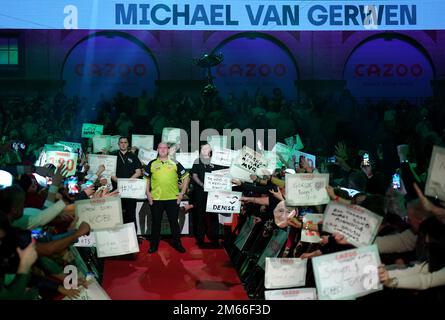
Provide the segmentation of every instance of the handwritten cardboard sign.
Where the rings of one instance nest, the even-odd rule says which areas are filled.
[[[95,247],[95,240],[94,233],[93,231],[88,235],[86,235],[78,238],[78,240],[75,244],[74,242],[74,246],[79,247]]]
[[[235,159],[234,165],[235,165],[242,169],[255,174],[259,168],[267,168],[268,164],[267,161],[262,154],[257,152],[250,148],[246,146],[244,146],[240,154],[236,160]]]
[[[302,288],[298,289],[294,289],[274,290],[265,290],[265,300],[317,300],[316,288]]]
[[[384,218],[362,207],[355,205],[344,205],[334,202],[330,202],[325,210],[323,222],[323,231],[332,233],[337,232],[345,236],[345,238],[348,242],[357,247],[366,246],[372,244],[378,231],[378,229],[383,219]]]
[[[180,143],[181,137],[181,132],[180,128],[164,127],[162,133],[162,141],[167,143],[178,144]]]
[[[82,128],[81,138],[91,138],[96,135],[102,135],[104,126],[102,125],[86,123],[83,123]]]
[[[100,230],[95,232],[97,252],[99,258],[122,255],[139,252],[139,247],[134,223],[128,223],[108,229]]]
[[[108,177],[115,176],[116,174],[117,160],[117,156],[111,155],[103,155],[89,154],[88,157],[88,163],[90,167],[90,168],[88,172],[89,174],[93,173],[95,174],[97,172],[100,165],[104,165],[105,166],[105,170],[103,174],[104,177]]]
[[[96,135],[92,137],[93,145],[93,152],[96,153],[102,152],[104,149],[104,151],[108,151],[110,149],[111,145],[111,137],[108,135]]]
[[[320,233],[317,231],[311,231],[309,226],[317,226],[323,219],[323,214],[305,214],[303,218],[303,223],[304,225],[308,225],[309,227],[308,229],[302,229],[301,232],[301,241],[303,242],[316,243],[320,243],[321,239],[320,237]]]
[[[307,259],[289,258],[277,258],[265,257],[265,289],[275,289],[296,287],[300,287],[305,285],[306,279],[307,263]]]
[[[78,227],[82,221],[87,222],[92,230],[97,230],[111,228],[122,224],[123,222],[121,203],[121,199],[118,197],[108,197],[104,198],[91,199],[75,201],[75,212],[79,219],[77,225]]]
[[[329,185],[329,174],[286,174],[285,177],[286,204],[290,206],[296,206],[319,205],[328,203],[330,199],[325,188]]]
[[[440,200],[445,201],[445,148],[434,146],[431,157],[427,180],[425,188],[425,195],[439,198]]]
[[[117,183],[117,187],[119,191],[120,198],[141,199],[146,199],[146,188],[147,180],[143,179],[129,179],[119,178]]]
[[[228,167],[230,167],[233,159],[233,154],[236,152],[230,149],[214,149],[213,148],[212,153],[211,163],[217,165]]]
[[[381,290],[383,286],[379,283],[378,268],[381,262],[376,244],[351,250],[342,251],[326,255],[319,256],[312,259],[312,263],[315,277],[318,296],[320,300],[349,300]]]
[[[147,135],[133,134],[132,137],[132,147],[136,147],[140,149],[143,148],[147,150],[153,150],[154,142],[154,136],[152,135]]]
[[[227,192],[219,191],[215,192],[208,192],[206,212],[223,213],[229,213],[231,214],[240,212],[241,203],[240,199],[241,199],[242,192]]]
[[[94,280],[90,280],[89,282],[88,280],[88,288],[83,287],[83,286],[79,288],[80,292],[79,297],[75,298],[66,297],[62,300],[111,300],[111,299],[102,287]]]
[[[210,173],[206,172],[205,174],[204,183],[204,191],[208,192],[211,191],[232,191],[232,187],[231,180],[230,176],[215,175],[215,174]]]

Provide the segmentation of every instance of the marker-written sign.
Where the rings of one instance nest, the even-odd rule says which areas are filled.
[[[76,153],[65,152],[59,151],[49,151],[45,152],[46,157],[45,164],[51,163],[57,167],[63,166],[64,164],[68,175],[74,175],[76,171],[77,162],[78,154]]]
[[[119,191],[120,198],[141,199],[146,199],[146,188],[147,180],[143,179],[129,179],[119,178],[117,183],[117,187]]]
[[[428,176],[425,188],[425,195],[439,198],[440,200],[445,201],[445,148],[434,146],[431,158],[428,172]]]
[[[246,146],[244,146],[240,154],[236,160],[234,164],[240,168],[255,174],[259,168],[267,168],[268,164],[266,160],[263,155],[251,149]]]
[[[369,294],[376,291],[382,290],[378,275],[378,267],[381,262],[376,244],[351,250],[342,251],[326,255],[319,256],[312,259],[312,263],[315,277],[318,296],[320,300],[348,300]]]
[[[83,123],[81,137],[84,138],[91,138],[96,135],[102,135],[104,126],[102,125],[86,123]]]
[[[302,288],[300,289],[295,289],[273,290],[265,290],[265,300],[317,300],[316,288]]]
[[[103,174],[104,177],[109,177],[114,176],[116,175],[117,157],[118,156],[110,155],[103,155],[89,154],[88,157],[88,163],[90,167],[90,168],[88,172],[90,174],[95,173],[97,172],[100,165],[104,165],[105,166],[105,170]]]
[[[274,258],[266,257],[265,262],[265,289],[276,289],[283,288],[300,287],[305,285],[306,279],[307,263],[307,259],[289,258]]]
[[[240,192],[226,192],[219,191],[215,192],[208,192],[206,212],[223,213],[239,213],[241,205],[241,201],[240,201],[242,193]]]
[[[102,152],[104,149],[104,151],[108,151],[110,149],[111,145],[111,137],[108,135],[97,135],[92,137],[93,145],[93,152],[96,153]]]
[[[230,167],[233,159],[233,154],[236,152],[230,149],[219,149],[217,148],[212,150],[212,154],[211,163],[217,165],[228,167]]]
[[[204,183],[204,191],[208,192],[211,191],[232,191],[232,187],[231,180],[230,176],[225,176],[206,172],[205,174]]]
[[[113,228],[101,230],[95,232],[97,252],[99,258],[112,256],[116,256],[133,253],[139,252],[139,247],[134,223],[127,223]]]
[[[325,204],[330,201],[326,188],[329,184],[329,174],[285,174],[285,181],[286,204],[292,206],[316,205]]]
[[[123,222],[121,203],[121,199],[118,197],[108,197],[106,198],[102,198],[83,200],[75,201],[75,212],[79,219],[77,225],[78,227],[83,220],[88,223],[91,229],[96,231],[102,229],[111,228],[122,224]]]
[[[346,241],[357,247],[366,246],[372,244],[376,236],[379,227],[383,219],[384,218],[362,207],[355,205],[348,205],[348,206],[333,202],[330,202],[325,210],[323,222],[323,231],[332,233],[337,232],[345,236]]]

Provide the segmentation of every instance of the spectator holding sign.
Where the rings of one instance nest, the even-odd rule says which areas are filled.
[[[180,239],[180,230],[178,221],[179,211],[179,205],[188,188],[189,180],[189,175],[180,163],[172,160],[168,157],[169,151],[168,143],[160,142],[157,149],[158,153],[157,158],[149,162],[145,169],[145,175],[148,180],[147,187],[147,198],[151,206],[152,216],[152,237],[150,245],[149,253],[153,253],[157,251],[160,241],[161,221],[164,210],[166,211],[168,218],[172,235],[173,247],[179,252],[184,253],[185,249],[182,245]],[[178,184],[180,178],[182,183],[182,188],[180,193],[178,193]]]
[[[194,204],[193,219],[194,234],[196,238],[198,246],[202,247],[204,244],[204,238],[206,233],[213,246],[219,247],[218,237],[219,227],[218,214],[212,213],[206,213],[207,199],[207,192],[204,191],[204,186],[205,172],[209,173],[216,169],[216,166],[211,163],[212,150],[209,144],[201,145],[200,156],[195,162],[192,169],[193,189],[193,200]]]
[[[113,189],[117,189],[117,178],[128,178],[132,179],[142,177],[142,165],[138,157],[132,152],[128,151],[129,143],[127,137],[121,136],[118,141],[119,146],[119,150],[115,154],[117,155],[117,159],[116,176],[111,177],[113,185]],[[123,219],[124,223],[134,222],[137,231],[136,216],[136,199],[122,199]]]

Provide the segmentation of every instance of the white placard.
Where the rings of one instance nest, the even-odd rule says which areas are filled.
[[[89,171],[87,172],[90,174],[94,173],[95,174],[97,172],[100,165],[104,165],[105,166],[105,170],[103,174],[103,176],[108,178],[116,175],[117,160],[117,156],[111,155],[103,155],[89,154],[88,157],[88,163],[90,167]]]
[[[109,151],[111,152],[119,150],[119,141],[120,135],[112,135],[114,136],[110,136],[110,149]]]
[[[242,181],[252,182],[252,179],[249,177],[253,174],[252,173],[237,166],[232,164],[232,165],[230,168],[230,176],[234,179],[238,179]]]
[[[224,136],[219,135],[215,135],[213,136],[209,136],[207,139],[208,144],[211,146],[212,150],[219,149],[223,149],[227,148],[228,137],[223,135]]]
[[[76,171],[78,154],[76,153],[65,152],[59,151],[46,151],[45,154],[46,158],[45,159],[45,164],[49,164],[50,163],[57,167],[60,167],[61,165],[65,165],[65,167],[69,176],[74,175],[75,175]]]
[[[146,199],[146,190],[147,180],[143,179],[128,179],[118,178],[117,187],[119,191],[120,198],[141,199]]]
[[[157,151],[155,150],[148,150],[141,148],[138,153],[138,157],[143,164],[146,165],[151,161],[157,158]]]
[[[425,195],[439,198],[440,200],[445,201],[445,148],[434,146],[430,162],[427,181],[425,187]]]
[[[204,190],[205,192],[214,191],[232,191],[232,187],[231,180],[230,176],[217,175],[210,173],[206,172],[205,174],[204,183]]]
[[[306,279],[307,263],[307,259],[291,258],[276,258],[266,257],[265,262],[265,289],[275,289],[296,287],[300,287],[305,285]]]
[[[62,300],[111,300],[111,299],[102,287],[94,280],[90,280],[89,282],[88,280],[88,288],[83,287],[83,286],[79,288],[80,290],[79,297],[77,298],[72,298],[66,297]]]
[[[77,223],[78,227],[82,221],[87,222],[92,230],[97,230],[115,227],[123,223],[121,200],[119,197],[105,197],[107,198],[102,198],[83,200],[75,201],[75,212],[79,219]]]
[[[195,161],[199,156],[199,152],[197,151],[192,153],[179,152],[181,153],[176,153],[175,156],[176,161],[180,163],[185,169],[190,169],[192,168]]]
[[[95,135],[97,136],[93,136],[92,140],[93,144],[93,152],[95,153],[99,153],[103,151],[108,152],[111,146],[111,137],[108,135]]]
[[[323,231],[332,233],[335,232],[341,233],[349,243],[357,247],[366,246],[373,243],[378,231],[378,229],[383,219],[384,218],[362,207],[355,205],[344,205],[334,202],[330,202],[325,210],[323,221]]]
[[[234,151],[230,149],[214,149],[213,148],[212,153],[211,163],[217,165],[228,167],[230,167],[234,156],[235,151]]]
[[[73,246],[80,247],[95,247],[95,240],[94,233],[92,230],[89,235],[87,235],[79,237],[77,242],[73,244],[75,245]]]
[[[242,194],[241,192],[223,192],[220,191],[216,192],[208,192],[206,212],[223,213],[239,213],[240,211],[241,201],[240,201]]]
[[[139,247],[134,223],[127,223],[114,228],[101,230],[95,232],[97,252],[98,258],[123,255],[132,253],[139,252]]]
[[[329,202],[330,199],[325,188],[329,185],[329,174],[285,174],[285,181],[286,205],[293,206],[305,206],[325,204]]]
[[[226,169],[216,170],[213,170],[211,173],[214,175],[225,176],[229,176],[230,178],[230,168]]]
[[[376,291],[382,290],[382,286],[379,282],[378,271],[378,267],[381,263],[379,253],[376,245],[356,249],[337,252],[312,258],[312,262],[318,295],[319,300],[349,300],[372,293]]]
[[[162,142],[170,143],[175,144],[179,144],[180,142],[180,138],[181,132],[180,128],[178,128],[164,127],[162,133]]]
[[[292,149],[288,146],[282,143],[278,143],[280,142],[276,143],[272,150],[272,152],[276,153],[277,156],[280,160],[282,162],[285,164],[287,164],[291,159],[291,157]]]
[[[268,164],[266,160],[263,155],[246,146],[245,145],[237,158],[234,163],[234,165],[253,174],[260,168],[267,168]]]
[[[265,300],[317,300],[316,289],[314,288],[302,288],[300,289],[295,289],[273,290],[265,290]]]
[[[142,148],[148,150],[153,150],[154,142],[154,136],[152,135],[147,135],[133,134],[132,137],[132,147],[136,147],[140,149]]]
[[[320,233],[317,231],[313,231],[309,230],[305,229],[301,229],[301,241],[303,242],[316,243],[320,243],[321,239],[320,237]],[[309,229],[311,225],[316,226],[323,220],[323,214],[305,214],[303,218],[303,224],[305,225],[309,225]]]

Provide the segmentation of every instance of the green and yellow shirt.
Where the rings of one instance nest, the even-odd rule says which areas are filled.
[[[173,200],[177,199],[179,189],[178,186],[179,179],[184,180],[189,174],[180,163],[169,159],[162,162],[158,157],[157,159],[150,161],[144,170],[144,176],[150,179],[150,188],[153,200]]]

